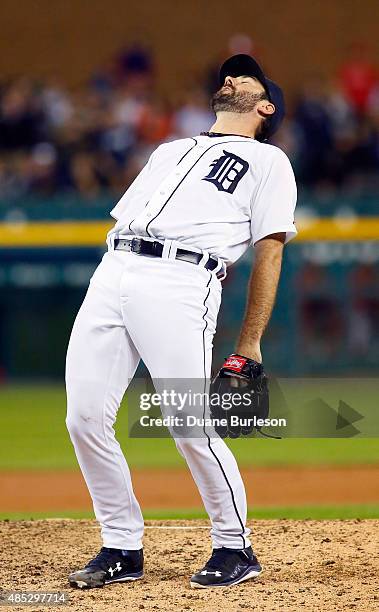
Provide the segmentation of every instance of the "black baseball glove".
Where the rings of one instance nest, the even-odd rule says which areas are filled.
[[[238,354],[232,354],[226,360],[211,385],[210,394],[210,411],[211,417],[214,421],[214,427],[217,433],[222,437],[238,438],[242,435],[246,436],[252,433],[255,428],[260,432],[263,425],[262,419],[267,419],[269,412],[269,403],[268,380],[262,364]],[[221,419],[225,422],[220,424]]]

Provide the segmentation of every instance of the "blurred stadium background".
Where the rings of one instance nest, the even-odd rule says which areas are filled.
[[[298,0],[255,2],[193,2],[189,6],[169,0],[136,3],[71,0],[62,3],[34,0],[21,4],[3,0],[0,7],[2,34],[0,41],[0,381],[0,470],[74,469],[75,460],[64,429],[64,358],[70,330],[91,275],[105,249],[104,236],[111,223],[109,210],[135,177],[156,145],[165,140],[193,135],[208,129],[212,122],[207,100],[216,87],[217,68],[226,56],[241,51],[258,57],[268,74],[285,86],[289,116],[273,142],[291,158],[299,185],[298,223],[299,237],[286,249],[283,275],[273,318],[262,349],[269,370],[277,376],[377,376],[379,360],[379,72],[378,3],[374,1],[335,0],[331,3],[315,2],[299,5]],[[290,441],[279,450],[272,442],[260,441],[259,460],[241,447],[236,448],[245,465],[287,463],[379,463],[379,452],[373,441],[337,441],[328,445]],[[231,270],[225,284],[214,361],[216,365],[232,349],[242,316],[251,255],[247,255]],[[151,462],[171,467],[181,463],[167,441],[144,443],[138,440],[132,442],[132,465],[149,467],[145,454],[159,448],[160,460],[153,456]]]

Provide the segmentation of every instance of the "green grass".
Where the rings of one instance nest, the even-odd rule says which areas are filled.
[[[76,468],[77,464],[73,449],[65,425],[65,396],[63,386],[30,386],[5,386],[0,391],[0,470],[59,470]],[[346,465],[379,463],[379,440],[368,438],[320,439],[286,439],[280,440],[258,439],[241,439],[229,443],[241,466],[310,465]],[[118,437],[131,467],[147,467],[151,469],[165,467],[181,467],[184,463],[171,439],[128,439],[127,408],[124,404],[120,410],[116,428]]]
[[[369,504],[367,505],[341,505],[331,506],[327,505],[313,506],[285,507],[259,507],[249,510],[248,515],[249,519],[294,519],[301,520],[310,519],[314,520],[369,519],[379,519],[379,504]],[[94,519],[94,515],[89,511],[66,511],[34,512],[16,512],[10,513],[4,512],[0,513],[0,520],[35,520],[47,518],[55,518]],[[189,509],[188,511],[181,509],[177,511],[171,510],[161,510],[157,509],[144,512],[144,516],[145,520],[203,519],[208,522],[207,514],[202,510]]]

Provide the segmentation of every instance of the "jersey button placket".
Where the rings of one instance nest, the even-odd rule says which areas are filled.
[[[158,216],[173,193],[175,191],[194,162],[194,158],[187,160],[187,165],[179,170],[177,169],[173,170],[160,187],[152,196],[149,203],[146,207],[141,221],[145,227],[145,231],[149,233],[150,226],[147,227],[152,218],[154,218]]]

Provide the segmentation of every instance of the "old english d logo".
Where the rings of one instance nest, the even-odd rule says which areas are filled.
[[[211,164],[212,169],[208,175],[202,179],[213,183],[219,191],[224,191],[232,194],[235,190],[239,182],[246,173],[248,171],[249,165],[245,160],[234,154],[223,150],[224,155],[222,156]]]

